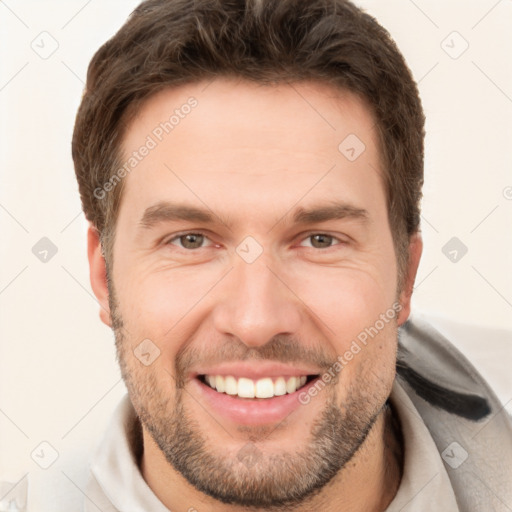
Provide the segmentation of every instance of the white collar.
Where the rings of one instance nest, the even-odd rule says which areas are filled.
[[[452,485],[437,447],[429,431],[420,415],[404,389],[395,379],[390,397],[390,401],[399,417],[404,441],[404,465],[402,479],[397,493],[385,512],[405,512],[410,511],[421,512],[435,510],[441,510],[445,512],[459,512],[459,511]]]

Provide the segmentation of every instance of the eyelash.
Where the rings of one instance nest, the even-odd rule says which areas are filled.
[[[339,243],[330,246],[325,248],[321,248],[309,247],[307,248],[313,249],[317,249],[317,251],[321,251],[325,252],[339,245],[343,245],[347,243],[347,242],[333,235],[323,232],[309,232],[302,240],[308,239],[316,235],[324,235],[331,238]],[[187,235],[199,235],[203,236],[209,240],[209,238],[207,234],[200,231],[187,231],[176,235],[164,243],[164,245],[176,245],[171,243]],[[182,247],[178,246],[178,248],[188,252],[192,252],[205,247],[199,247],[195,249],[189,249]]]

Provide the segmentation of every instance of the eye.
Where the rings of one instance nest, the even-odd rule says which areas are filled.
[[[333,236],[323,233],[314,233],[316,234],[311,234],[304,240],[311,240],[311,246],[315,248],[321,249],[325,249],[333,246],[334,245],[338,245],[344,242]],[[338,242],[333,244],[334,240]]]
[[[165,244],[179,245],[177,246],[184,249],[191,250],[197,249],[202,247],[205,240],[209,240],[206,236],[201,233],[188,232],[183,234],[178,235],[168,240]],[[179,243],[175,243],[176,240]]]

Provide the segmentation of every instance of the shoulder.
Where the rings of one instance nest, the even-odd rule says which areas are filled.
[[[428,428],[444,461],[462,511],[491,509],[493,503],[512,503],[512,468],[508,462],[512,459],[512,419],[488,382],[463,353],[424,316],[416,315],[400,328],[397,364],[397,379],[405,390]],[[480,342],[484,344],[491,334],[483,329]],[[455,459],[445,456],[455,454]]]
[[[491,354],[492,365],[487,361],[482,367],[488,369],[494,367],[504,376],[508,375],[505,355],[491,351],[491,347],[506,344],[512,351],[512,333],[470,326],[434,319],[420,314],[416,314],[399,329],[399,343],[397,361],[397,373],[411,385],[419,395],[434,405],[468,419],[480,420],[495,410],[503,408],[502,403],[487,380],[469,359],[457,346],[471,349],[473,357],[477,352],[474,347],[483,347],[482,353]],[[449,337],[444,334],[449,332]]]

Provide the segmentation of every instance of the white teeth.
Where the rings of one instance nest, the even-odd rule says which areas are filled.
[[[275,381],[274,386],[274,395],[277,396],[285,395],[286,393],[286,382],[284,378],[280,377]]]
[[[237,382],[235,378],[231,376],[227,376],[224,380],[225,380],[225,392],[230,395],[237,395],[238,393],[238,386]]]
[[[225,393],[231,395],[237,395],[243,398],[271,398],[275,396],[280,396],[294,392],[306,383],[307,376],[287,377],[279,377],[275,380],[269,377],[263,378],[256,381],[247,378],[243,378],[236,379],[232,376],[206,375],[205,380],[209,386],[221,393]]]
[[[216,390],[219,392],[224,392],[225,390],[225,385],[224,378],[221,376],[217,376],[215,386],[216,384]]]
[[[271,378],[264,378],[260,379],[256,382],[255,389],[255,396],[258,398],[269,398],[274,396],[274,385]]]
[[[239,378],[238,381],[238,396],[246,398],[254,398],[255,394],[255,387],[254,383],[251,379],[243,378]]]
[[[293,393],[297,388],[297,379],[294,377],[290,377],[286,382],[286,387],[287,393]]]

